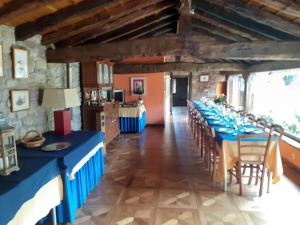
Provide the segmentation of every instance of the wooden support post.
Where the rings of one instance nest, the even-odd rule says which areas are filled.
[[[245,114],[248,112],[247,102],[248,88],[248,80],[250,73],[248,72],[243,72],[242,74],[244,81],[244,91],[243,106],[243,110]]]
[[[192,80],[193,78],[192,73],[191,71],[188,77],[188,83],[189,81],[188,90],[188,98],[191,102],[192,100]]]
[[[191,5],[191,0],[181,0],[181,5],[179,10],[180,12],[180,14],[177,25],[177,34],[181,36],[185,36],[191,34],[192,32],[192,24],[190,15]]]

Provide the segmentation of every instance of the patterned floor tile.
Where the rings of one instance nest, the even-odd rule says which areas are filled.
[[[129,188],[131,189],[127,189],[123,195],[121,201],[120,200],[120,205],[134,206],[141,205],[152,206],[156,206],[158,198],[158,190],[150,188],[141,188],[143,189]]]
[[[177,209],[171,208],[163,209],[165,208],[161,208],[157,209],[155,225],[199,225],[199,215],[197,211],[198,210],[188,209]]]
[[[154,207],[132,207],[122,206],[117,209],[116,216],[114,216],[113,220],[110,225],[128,225],[126,224],[135,225],[154,225],[155,211]]]
[[[159,207],[178,208],[197,208],[195,195],[194,195],[193,191],[189,190],[183,190],[165,189],[160,189],[159,192],[159,198],[158,203]]]

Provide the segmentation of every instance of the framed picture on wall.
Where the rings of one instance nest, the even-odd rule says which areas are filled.
[[[11,89],[10,94],[11,112],[15,112],[19,111],[28,110],[30,109],[30,101],[29,90],[27,89],[24,90],[12,90]]]
[[[134,96],[145,96],[146,94],[146,79],[144,78],[131,78],[131,95]]]
[[[209,76],[207,75],[201,75],[200,78],[200,82],[208,82],[209,80]]]
[[[13,71],[14,77],[15,79],[24,78],[28,78],[28,51],[24,49],[18,48],[14,48],[12,49],[13,65]]]
[[[3,48],[1,43],[0,46],[0,77],[1,79],[4,75],[3,62]]]

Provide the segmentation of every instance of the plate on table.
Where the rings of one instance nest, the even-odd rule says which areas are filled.
[[[211,116],[207,116],[206,118],[212,120],[218,120],[218,117],[210,115]]]
[[[224,125],[224,122],[220,120],[213,120],[209,121],[211,123],[209,124],[216,125]]]
[[[242,130],[241,131],[248,134],[260,134],[264,132],[262,129],[254,128],[246,128]]]
[[[44,151],[57,151],[65,149],[71,146],[71,143],[67,142],[58,142],[50,144],[49,144],[42,147],[41,150]]]
[[[215,129],[219,132],[229,134],[234,134],[235,132],[236,131],[230,128],[227,128],[223,127],[221,128]]]

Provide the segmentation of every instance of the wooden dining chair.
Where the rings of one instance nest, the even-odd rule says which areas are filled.
[[[267,123],[266,119],[262,118],[258,118],[256,121],[256,126],[264,130],[268,127],[268,121]]]
[[[201,114],[200,112],[200,114],[197,127],[198,131],[197,132],[197,137],[196,142],[199,149],[200,147],[200,156],[203,157],[204,149],[204,118]]]
[[[241,196],[243,192],[242,183],[242,177],[248,177],[242,174],[242,170],[245,165],[251,165],[256,168],[256,175],[257,181],[260,180],[259,196],[262,196],[263,190],[264,179],[266,171],[266,156],[268,155],[273,135],[272,133],[268,134],[256,134],[238,135],[238,158],[236,172],[236,176],[239,183],[239,193]],[[252,174],[249,175],[252,176]]]
[[[213,181],[215,176],[216,170],[217,165],[219,161],[219,155],[217,151],[215,136],[215,132],[213,128],[211,127],[206,123],[204,127],[205,141],[205,147],[206,163],[209,171],[209,175],[212,182]]]
[[[246,118],[253,123],[256,121],[256,118],[254,114],[249,113],[245,115],[245,119]]]

